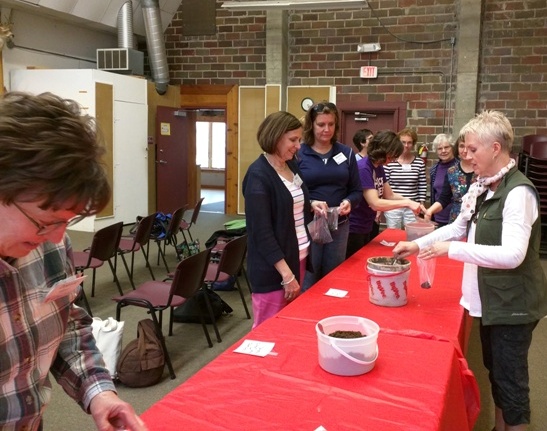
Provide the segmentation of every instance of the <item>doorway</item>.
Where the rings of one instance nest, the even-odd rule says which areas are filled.
[[[226,165],[226,132],[225,109],[196,109],[196,163],[199,172],[198,179],[198,185],[200,189],[200,195],[204,200],[200,210],[204,212],[225,213]]]
[[[350,146],[356,151],[352,138],[357,131],[365,128],[370,130],[374,133],[383,130],[390,130],[396,133],[404,128],[406,123],[406,102],[389,103],[385,102],[373,103],[366,101],[338,102],[337,104],[340,114],[340,142]]]

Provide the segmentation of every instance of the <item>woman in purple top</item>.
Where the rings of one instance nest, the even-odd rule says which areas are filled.
[[[362,203],[350,213],[349,234],[346,257],[351,256],[370,241],[373,225],[377,211],[385,211],[393,209],[408,207],[415,213],[425,212],[425,208],[420,203],[393,192],[386,178],[383,166],[387,163],[398,158],[403,150],[403,146],[397,134],[391,131],[381,131],[376,134],[368,146],[368,155],[357,163],[364,199]]]
[[[445,134],[438,134],[433,141],[433,148],[437,153],[439,160],[430,170],[431,198],[431,205],[435,204],[440,198],[446,178],[447,171],[451,167],[458,164],[458,159],[455,158],[455,151],[452,142],[452,136]],[[452,204],[451,202],[431,214],[435,214],[432,219],[440,225],[446,225],[449,221]]]

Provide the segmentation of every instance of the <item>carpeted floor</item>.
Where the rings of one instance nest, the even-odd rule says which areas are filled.
[[[166,369],[161,383],[148,388],[134,389],[118,384],[117,389],[121,397],[132,404],[137,412],[141,413],[158,400],[190,377],[226,349],[233,348],[250,330],[253,321],[246,318],[240,298],[237,291],[219,292],[234,310],[231,315],[222,317],[218,323],[223,340],[220,344],[213,338],[213,348],[208,347],[200,325],[196,324],[175,324],[174,335],[165,339],[176,373],[176,379],[171,380]],[[547,352],[547,319],[543,319],[535,330],[530,355],[530,370],[532,413],[532,423],[527,431],[547,431],[547,421],[547,373],[545,373],[545,359]],[[53,381],[53,399],[45,415],[45,431],[66,431],[76,429],[80,431],[95,431],[94,424],[90,416],[85,414]],[[494,409],[489,392],[488,377],[482,364],[477,326],[475,321],[473,327],[467,357],[469,365],[475,374],[481,390],[482,410],[473,431],[490,431],[493,426]],[[97,270],[97,284],[95,297],[91,299],[88,285],[86,289],[91,307],[95,315],[104,318],[115,315],[115,303],[110,299],[118,293],[109,270],[106,266]],[[239,217],[203,211],[192,231],[193,238],[200,238],[202,245],[217,230],[223,229],[223,223]],[[136,337],[136,326],[138,321],[148,317],[145,311],[136,307],[127,307],[122,312],[122,320],[126,322],[123,340],[124,345]],[[149,280],[150,275],[144,264],[144,260],[140,253],[136,255],[135,270],[135,278],[137,283]],[[75,250],[81,250],[90,244],[91,234],[73,232],[71,236]],[[165,268],[156,264],[156,246],[152,243],[151,256],[154,271],[157,279],[161,279],[165,273]],[[119,265],[118,273],[124,291],[131,289],[123,267]],[[176,266],[175,250],[168,248],[167,258],[171,270]],[[250,295],[243,279],[241,279],[247,302],[250,306]],[[401,352],[402,360],[412,361],[412,357],[407,357],[405,352]],[[543,260],[543,268],[547,270],[547,260]],[[166,328],[168,319],[164,318],[164,328]],[[444,424],[444,429],[450,429],[450,425]],[[209,333],[213,335],[212,328],[209,324]]]

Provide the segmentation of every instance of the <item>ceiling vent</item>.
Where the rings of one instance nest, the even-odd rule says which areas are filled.
[[[97,49],[96,53],[97,61],[97,69],[120,73],[125,73],[135,75],[144,75],[144,53],[130,48],[111,48],[107,49]]]

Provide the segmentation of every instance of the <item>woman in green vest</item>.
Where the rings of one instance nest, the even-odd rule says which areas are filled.
[[[515,161],[510,157],[514,136],[510,122],[501,112],[485,111],[468,122],[459,133],[465,144],[465,157],[472,165],[477,179],[463,198],[461,211],[456,221],[412,242],[400,242],[392,252],[398,257],[405,257],[417,252],[419,258],[427,260],[441,256],[465,262],[463,272],[461,305],[473,316],[480,319],[480,332],[484,365],[488,368],[495,408],[495,431],[525,431],[530,421],[528,354],[534,328],[547,313],[547,280],[541,268],[539,254],[540,236],[539,196],[535,186],[515,167]]]

